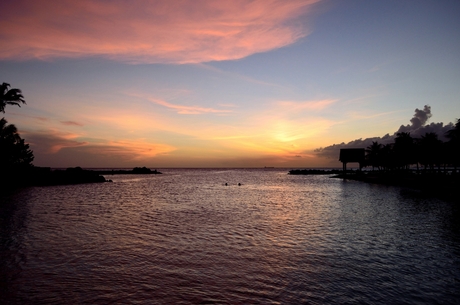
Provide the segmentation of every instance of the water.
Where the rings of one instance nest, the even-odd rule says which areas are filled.
[[[2,198],[0,225],[0,304],[347,304],[458,304],[460,300],[460,239],[459,210],[456,205],[431,198],[424,198],[408,190],[329,178],[325,176],[289,176],[286,170],[193,170],[165,169],[163,175],[116,175],[107,177],[114,183],[29,188]]]

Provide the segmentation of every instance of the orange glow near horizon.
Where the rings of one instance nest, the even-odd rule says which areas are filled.
[[[154,103],[160,109],[173,109],[177,114],[166,120],[159,114],[143,113],[139,110],[129,110],[115,108],[104,110],[93,109],[92,114],[74,114],[73,122],[46,120],[46,125],[54,128],[37,132],[28,131],[23,135],[37,141],[31,141],[32,149],[39,142],[48,143],[49,150],[41,152],[49,155],[55,154],[66,148],[79,148],[88,153],[117,156],[121,162],[151,162],[153,158],[160,156],[179,156],[186,151],[189,159],[210,155],[217,159],[226,159],[258,157],[264,160],[264,156],[272,160],[271,163],[290,162],[297,157],[312,158],[305,150],[317,148],[320,136],[333,122],[311,118],[305,122],[303,118],[294,120],[289,118],[291,114],[304,110],[309,112],[323,109],[337,101],[288,102],[274,102],[271,107],[262,113],[240,113],[238,109],[231,112],[232,120],[251,115],[251,122],[235,126],[222,123],[197,122],[191,127],[183,118],[195,117],[199,111],[191,111],[191,108],[171,107],[169,103]],[[218,111],[205,111],[198,115],[217,115]],[[151,102],[151,98],[144,97],[145,101]],[[171,142],[176,136],[179,140]],[[69,131],[63,131],[63,127]],[[166,132],[167,136],[161,134]]]

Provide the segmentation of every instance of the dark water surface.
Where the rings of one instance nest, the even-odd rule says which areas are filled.
[[[360,304],[460,304],[460,232],[459,209],[454,204],[423,197],[404,189],[329,178],[325,176],[289,176],[286,170],[189,170],[165,169],[162,176],[116,175],[108,177],[114,183],[29,188],[2,198],[0,221],[0,304]]]

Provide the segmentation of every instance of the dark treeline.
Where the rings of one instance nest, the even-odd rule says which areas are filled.
[[[29,145],[25,143],[23,139],[21,138],[15,125],[9,124],[5,118],[0,118],[0,168],[4,173],[16,170],[21,170],[33,167],[32,162],[34,158],[33,153],[29,148]],[[0,111],[5,113],[5,107],[8,105],[14,105],[19,106],[26,103],[20,89],[9,89],[10,85],[6,83],[2,83],[0,86]]]
[[[450,168],[455,173],[460,163],[460,119],[458,119],[453,129],[449,130],[445,135],[448,141],[441,141],[436,133],[431,132],[427,133],[419,138],[412,138],[409,132],[403,132],[397,133],[394,143],[384,145],[374,142],[366,148],[366,161],[365,165],[381,172],[390,172],[408,170],[412,168],[416,168],[417,172],[424,173],[447,172]]]
[[[398,132],[393,143],[383,145],[375,141],[365,149],[366,154],[364,166],[372,167],[372,171],[363,172],[359,170],[352,175],[344,173],[335,177],[358,180],[373,183],[402,186],[417,190],[423,195],[433,196],[458,203],[458,191],[460,187],[460,176],[457,171],[460,164],[460,118],[456,123],[445,135],[448,141],[442,141],[436,133],[430,132],[418,138],[412,137],[409,132]]]

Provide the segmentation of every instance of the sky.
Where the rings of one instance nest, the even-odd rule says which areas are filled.
[[[79,0],[3,0],[0,4],[0,81],[22,90],[27,104],[21,107],[7,106],[4,117],[17,128],[34,153],[36,166],[101,168],[145,166],[151,168],[180,167],[281,167],[298,168],[339,166],[337,147],[365,147],[369,139],[388,140],[398,131],[420,132],[419,127],[448,128],[460,115],[460,1],[398,0],[232,0],[226,1],[204,0]],[[413,123],[421,114],[424,118],[418,126]]]

